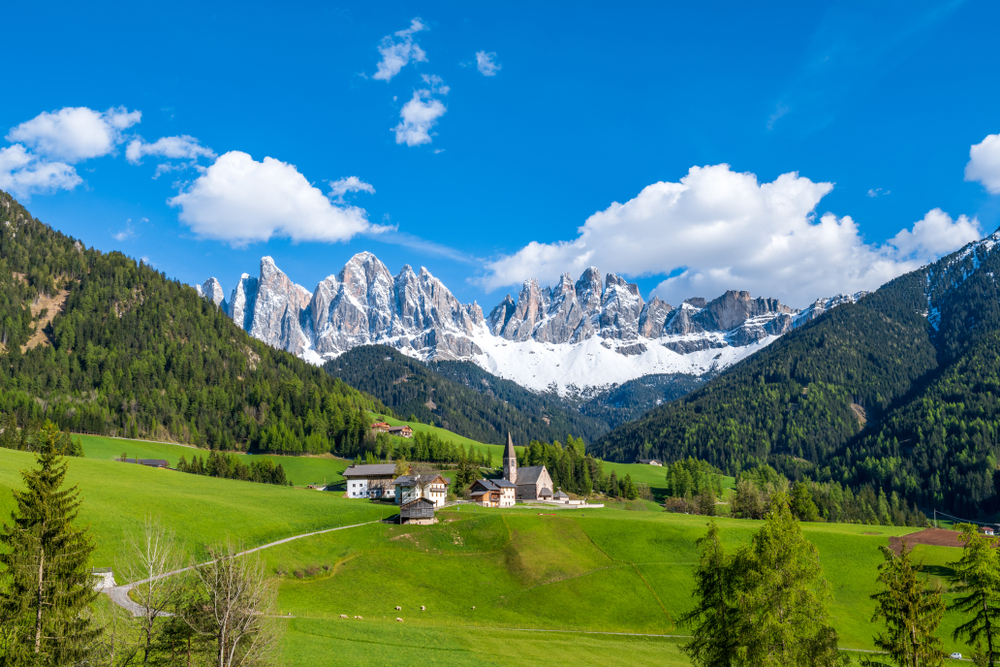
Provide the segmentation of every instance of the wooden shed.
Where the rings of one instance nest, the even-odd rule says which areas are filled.
[[[400,523],[407,524],[430,524],[435,521],[434,516],[435,502],[426,498],[419,498],[400,506]]]

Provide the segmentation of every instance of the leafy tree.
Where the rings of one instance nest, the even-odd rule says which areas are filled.
[[[956,628],[953,633],[954,639],[964,639],[979,646],[985,640],[986,650],[983,656],[985,664],[993,667],[997,659],[997,633],[1000,622],[1000,558],[991,540],[980,534],[975,525],[965,524],[960,527],[962,531],[961,539],[965,544],[962,557],[958,562],[949,563],[955,570],[955,582],[953,589],[958,595],[952,603],[950,608],[973,615],[971,619]]]
[[[939,588],[931,589],[918,576],[920,566],[913,563],[910,557],[911,551],[904,542],[899,555],[886,546],[879,547],[885,560],[879,567],[878,582],[882,584],[882,590],[872,595],[878,606],[871,621],[883,621],[886,630],[875,635],[874,642],[877,648],[887,653],[895,667],[939,667],[945,659],[941,641],[935,634],[942,619],[946,606]],[[889,667],[886,663],[864,657],[861,663],[867,667]]]
[[[800,481],[795,484],[792,491],[791,509],[796,518],[802,521],[817,521],[819,518],[819,513],[810,493],[807,484]]]
[[[81,502],[76,487],[61,489],[68,467],[56,450],[63,436],[53,424],[46,422],[38,439],[37,469],[21,472],[26,491],[13,491],[16,505],[11,524],[4,524],[0,537],[0,567],[3,571],[0,593],[0,625],[10,632],[5,664],[70,665],[86,657],[90,646],[101,632],[90,621],[89,606],[96,597],[92,577],[85,567],[94,547],[85,529],[77,528],[75,523]]]

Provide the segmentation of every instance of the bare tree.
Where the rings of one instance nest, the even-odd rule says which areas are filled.
[[[117,568],[126,581],[133,583],[130,596],[141,608],[135,619],[141,638],[142,664],[148,664],[153,656],[154,645],[159,627],[157,618],[164,615],[169,607],[173,606],[183,586],[183,578],[174,575],[182,566],[182,558],[174,533],[161,524],[158,519],[148,516],[139,528],[125,531],[124,542],[124,552],[118,559]]]
[[[215,663],[220,667],[258,667],[275,663],[281,635],[279,621],[273,616],[277,589],[275,580],[267,575],[264,563],[256,553],[242,554],[238,543],[228,542],[209,549],[211,561],[196,568],[194,572],[203,603],[194,606],[199,611],[187,620],[194,630],[211,638],[215,646]]]

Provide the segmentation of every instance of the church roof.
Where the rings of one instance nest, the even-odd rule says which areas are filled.
[[[544,465],[541,466],[533,466],[518,468],[516,483],[519,486],[523,485],[536,484],[543,470],[547,471]]]
[[[507,443],[504,452],[503,458],[508,459],[516,459],[516,455],[510,432],[508,433]]]

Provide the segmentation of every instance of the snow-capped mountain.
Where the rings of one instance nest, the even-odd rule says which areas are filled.
[[[765,346],[789,330],[839,304],[859,299],[862,294],[821,299],[802,312],[768,298],[752,298],[748,292],[730,291],[711,301],[694,297],[675,307],[655,298],[646,303],[637,286],[610,272],[603,280],[597,269],[589,267],[575,283],[567,273],[554,287],[542,287],[534,278],[525,281],[516,300],[508,295],[485,317],[479,304],[461,304],[444,285],[424,268],[417,273],[405,265],[395,277],[371,252],[354,255],[337,275],[328,276],[311,292],[291,281],[268,256],[261,260],[259,278],[243,274],[227,301],[215,277],[197,288],[254,337],[320,364],[354,347],[374,343],[389,345],[423,360],[471,360],[487,370],[537,391],[554,390],[561,394],[586,393],[652,373],[703,373],[724,368]]]

